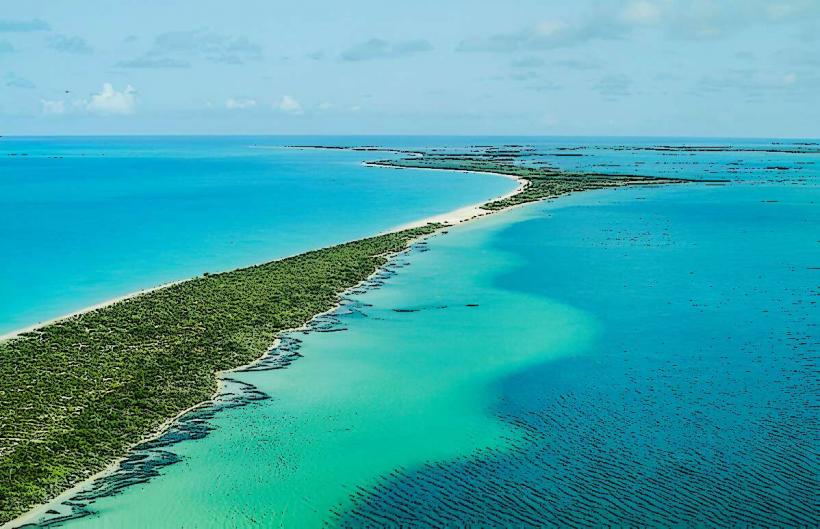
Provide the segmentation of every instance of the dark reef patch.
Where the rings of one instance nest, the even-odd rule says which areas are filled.
[[[516,254],[521,267],[496,279],[497,286],[555,299],[597,316],[602,334],[588,355],[567,358],[525,370],[499,383],[494,414],[518,434],[504,449],[486,448],[460,458],[397,470],[374,486],[352,492],[352,505],[337,509],[329,527],[818,527],[820,523],[820,416],[820,370],[817,331],[817,290],[811,286],[812,237],[790,238],[794,233],[817,220],[798,191],[778,187],[722,197],[720,190],[705,190],[701,196],[661,200],[641,191],[644,201],[624,200],[624,209],[604,204],[517,223],[498,236],[496,245]],[[781,200],[776,208],[760,204],[761,198]],[[544,262],[544,252],[565,257]],[[578,263],[584,263],[583,281],[578,281]],[[756,234],[753,243],[743,237],[748,231]],[[774,216],[761,221],[762,210]],[[716,202],[699,202],[704,195]]]

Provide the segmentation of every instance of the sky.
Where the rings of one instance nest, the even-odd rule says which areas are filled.
[[[820,138],[820,0],[591,0],[570,2],[546,0],[301,0],[0,0],[0,135],[59,134],[447,134],[762,137]]]

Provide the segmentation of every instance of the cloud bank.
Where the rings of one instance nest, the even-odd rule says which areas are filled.
[[[255,107],[257,104],[256,100],[252,99],[242,99],[228,98],[225,102],[225,107],[230,110],[240,110],[249,109]]]
[[[749,27],[795,22],[803,22],[820,19],[820,2],[815,0],[630,0],[599,3],[584,16],[568,19],[549,19],[516,31],[468,38],[461,41],[455,49],[462,52],[482,52],[505,53],[524,51],[539,51],[574,46],[597,40],[621,39],[638,30],[656,30],[675,38],[693,40],[719,38]]]
[[[17,75],[12,72],[9,72],[4,76],[5,86],[13,88],[34,89],[36,84],[25,78],[21,77]]]
[[[356,45],[348,49],[341,53],[340,58],[344,61],[363,61],[377,59],[384,59],[404,57],[432,50],[432,46],[427,40],[410,40],[394,42],[392,43],[382,39],[374,38]]]
[[[136,91],[131,85],[127,85],[122,91],[116,91],[111,83],[104,83],[101,92],[92,95],[90,101],[86,104],[86,108],[89,112],[97,114],[106,115],[118,114],[123,115],[131,114],[135,111],[136,103]]]
[[[40,19],[33,19],[31,20],[16,21],[14,20],[0,20],[0,32],[26,32],[47,31],[51,29],[49,25],[44,21]]]
[[[162,33],[155,38],[150,48],[142,55],[130,60],[124,60],[117,63],[117,67],[128,68],[189,68],[191,60],[199,59],[214,63],[240,65],[248,62],[260,60],[262,56],[262,47],[243,36],[238,37],[228,36],[204,30],[192,30],[190,31],[177,31]]]
[[[48,47],[57,51],[68,53],[81,54],[89,54],[93,52],[93,50],[83,38],[76,36],[54,35],[48,38]]]

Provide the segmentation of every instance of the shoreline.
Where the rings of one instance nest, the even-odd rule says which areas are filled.
[[[96,310],[149,293],[166,288],[188,281],[193,278],[191,278],[164,283],[112,298],[70,313],[36,323],[35,324],[0,335],[0,343],[13,339],[22,334],[35,331],[43,327],[79,316],[83,315]]]
[[[547,196],[512,205],[499,209],[483,209],[482,206],[517,195],[528,187],[529,180],[521,176],[507,173],[456,168],[436,167],[406,167],[384,164],[377,162],[361,162],[364,166],[373,167],[487,174],[515,180],[519,185],[513,190],[498,197],[492,197],[482,202],[394,227],[375,236],[385,235],[434,223],[442,224],[432,232],[409,240],[404,248],[384,255],[388,261],[407,251],[413,243],[441,233],[443,229],[481,217],[510,210],[520,206],[556,198]],[[0,525],[0,529],[10,529],[34,523],[54,505],[63,502],[85,489],[94,482],[114,472],[136,446],[163,436],[173,424],[183,416],[201,407],[211,405],[224,389],[226,375],[251,366],[266,358],[281,342],[278,336],[274,341],[260,356],[242,365],[215,372],[216,388],[210,398],[185,409],[166,420],[154,431],[144,436],[130,446],[123,455],[110,463],[103,469],[84,479],[47,501],[36,505],[19,516]],[[127,300],[193,280],[195,277],[168,283],[111,299],[79,311],[0,336],[0,343],[10,340],[26,332],[30,332],[51,324],[67,320]],[[339,292],[337,301],[332,308],[312,315],[300,325],[282,330],[279,334],[304,330],[317,318],[334,312],[340,308],[345,293],[359,288],[383,269],[385,263],[377,267],[364,279]],[[387,151],[421,158],[425,155],[389,149],[368,149],[360,151]],[[653,185],[665,185],[677,182],[661,180]],[[335,147],[295,147],[308,150]],[[587,189],[562,194],[557,196],[573,195]],[[269,262],[281,261],[289,257],[282,257]],[[630,184],[638,187],[647,183]]]
[[[18,517],[0,525],[0,529],[15,529],[28,524],[34,524],[54,506],[68,500],[87,489],[97,481],[116,472],[132,451],[142,444],[156,439],[166,434],[176,421],[191,412],[201,408],[213,405],[216,400],[223,392],[226,386],[226,377],[231,374],[254,365],[268,357],[281,343],[281,338],[277,337],[271,346],[262,354],[248,363],[215,373],[217,386],[210,398],[185,409],[165,421],[153,432],[144,436],[137,441],[121,456],[109,464],[103,469],[77,483],[48,501],[37,505]],[[283,330],[280,334],[296,332],[308,330],[311,322],[320,317],[331,314],[341,308],[344,294],[357,289],[369,281],[381,271],[383,267],[376,267],[367,278],[339,293],[339,301],[330,309],[313,315],[300,326]],[[406,249],[386,255],[389,260],[407,251],[411,247],[408,245]],[[413,241],[423,240],[439,233],[438,230],[430,234],[419,237]],[[125,298],[137,296],[147,291],[141,291]],[[167,284],[153,289],[163,288],[172,284]]]
[[[387,230],[382,234],[423,226],[430,223],[439,223],[449,225],[453,225],[472,220],[476,218],[497,212],[493,210],[482,209],[483,205],[499,200],[503,200],[518,194],[526,188],[527,180],[519,176],[508,174],[486,171],[478,171],[425,167],[402,167],[384,164],[377,162],[363,162],[363,166],[399,170],[411,170],[457,172],[468,174],[481,174],[501,177],[515,181],[518,185],[515,189],[507,193],[493,197],[481,202],[459,208],[440,214],[431,216],[399,225]]]
[[[480,206],[489,202],[517,194],[526,186],[526,181],[516,176],[490,172],[482,173],[515,180],[519,184],[514,190],[498,197],[492,197],[481,203],[470,205],[437,215],[393,227],[376,235],[383,235],[438,222],[445,224],[442,229],[457,223],[468,221],[483,215],[497,213],[490,210],[481,210]],[[11,529],[34,523],[54,505],[67,500],[87,488],[96,481],[115,472],[129,454],[125,453],[103,469],[88,477],[46,502],[39,504],[12,520],[0,525],[0,529]],[[139,445],[163,436],[177,420],[189,413],[202,407],[211,405],[224,389],[225,384],[224,377],[231,373],[253,365],[264,359],[279,345],[281,340],[277,338],[273,344],[261,355],[249,363],[227,370],[216,372],[217,387],[209,399],[198,403],[180,412],[173,417],[168,419],[155,431],[139,439],[126,451],[130,452]],[[148,288],[113,298],[80,310],[15,331],[0,335],[0,343],[11,340],[24,333],[34,331],[45,326],[74,318],[92,311],[191,280],[193,278],[189,278]],[[304,331],[314,319],[332,313],[341,307],[341,299],[331,309],[314,315],[300,326],[284,330],[282,333]],[[364,280],[339,293],[340,299],[347,292],[358,288],[380,272],[383,267],[378,267]],[[363,166],[389,168],[399,170],[406,168],[379,165],[377,162],[363,162]],[[405,249],[386,256],[391,259],[407,250],[409,246]],[[440,229],[431,234],[423,236],[413,241],[421,240],[439,233]],[[447,169],[429,168],[418,168],[419,170],[448,171]],[[454,172],[481,173],[480,171],[462,171],[454,170]],[[275,260],[282,260],[292,256],[285,256]]]
[[[473,171],[432,168],[410,168],[417,170],[441,171],[485,174],[515,180],[520,185],[514,190],[505,194],[490,198],[483,202],[465,206],[447,212],[394,226],[375,235],[383,235],[401,231],[405,229],[420,227],[430,223],[455,224],[493,212],[488,210],[481,210],[480,206],[493,201],[510,197],[520,192],[526,185],[526,181],[518,176],[485,171]],[[108,299],[87,307],[24,327],[0,334],[0,343],[13,339],[22,334],[35,331],[40,328],[74,318],[102,308],[146,294],[189,281],[194,277],[164,283]],[[378,162],[362,162],[363,166],[398,170],[407,168],[385,165]],[[277,261],[297,256],[304,252],[280,257],[272,261]],[[329,147],[298,147],[302,149],[334,149]],[[387,149],[385,152],[404,153]]]
[[[61,504],[81,492],[88,489],[93,483],[117,471],[122,463],[137,446],[156,439],[167,433],[174,423],[187,414],[200,408],[212,405],[225,389],[227,376],[233,373],[254,365],[268,357],[281,343],[281,338],[277,337],[263,353],[249,362],[232,368],[215,372],[216,388],[207,400],[201,401],[179,412],[172,417],[165,420],[157,429],[134,442],[123,455],[109,463],[106,467],[83,479],[64,491],[45,502],[38,504],[19,516],[0,525],[0,529],[16,529],[22,526],[35,523],[57,504]],[[338,293],[336,303],[329,309],[312,315],[299,325],[282,330],[279,334],[297,332],[309,329],[309,325],[317,318],[333,313],[342,306],[345,294],[358,289],[380,273],[385,265],[394,258],[408,251],[412,244],[438,234],[447,226],[442,226],[432,232],[412,238],[403,249],[382,255],[387,261],[382,265],[376,267],[361,281],[344,289]],[[54,320],[49,323],[63,321],[115,303],[192,280],[191,278],[146,289],[102,303]],[[394,228],[386,234],[402,231]],[[279,261],[293,257],[289,256],[274,260]],[[38,328],[50,323],[36,326]]]

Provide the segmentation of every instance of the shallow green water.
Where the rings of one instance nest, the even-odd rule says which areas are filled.
[[[162,469],[160,477],[93,503],[95,515],[75,522],[82,527],[225,527],[255,522],[263,526],[315,527],[328,519],[329,511],[344,509],[356,488],[372,486],[396,469],[412,467],[428,461],[443,461],[491,445],[500,450],[518,434],[492,414],[495,400],[490,388],[502,378],[529,365],[581,352],[595,336],[595,320],[584,312],[534,296],[493,287],[493,277],[516,266],[513,257],[502,251],[489,251],[485,242],[513,216],[524,217],[524,209],[473,223],[428,241],[432,251],[413,251],[411,273],[400,273],[379,289],[355,297],[357,301],[373,305],[362,314],[345,317],[356,321],[344,333],[314,332],[303,337],[302,357],[285,370],[242,373],[234,377],[273,397],[219,413],[211,422],[216,429],[200,441],[173,445],[182,462]]]

